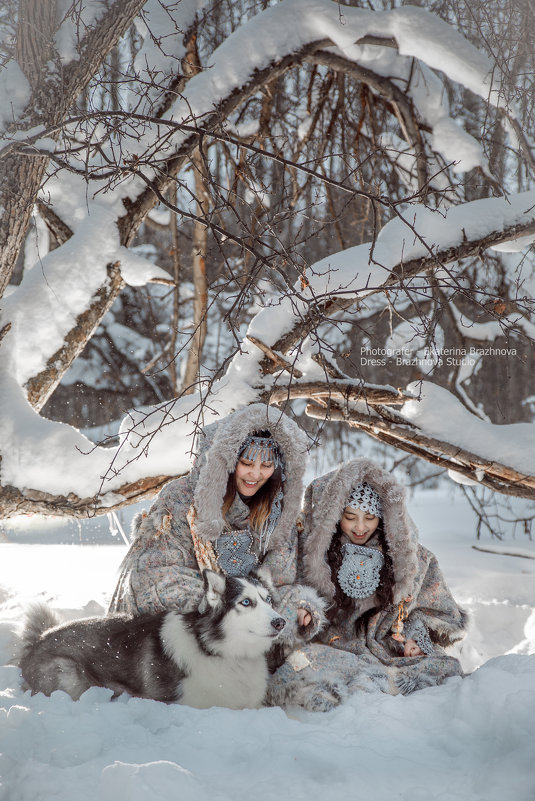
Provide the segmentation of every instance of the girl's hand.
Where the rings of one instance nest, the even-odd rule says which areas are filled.
[[[404,656],[408,656],[411,657],[416,656],[423,655],[423,653],[415,641],[411,639],[407,639],[405,643],[404,648]]]
[[[304,608],[298,608],[297,613],[298,622],[299,626],[305,627],[309,625],[312,619],[310,612]]]

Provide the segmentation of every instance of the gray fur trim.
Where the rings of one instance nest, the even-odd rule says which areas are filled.
[[[304,547],[303,566],[304,580],[315,588],[329,600],[333,600],[335,591],[331,578],[330,568],[327,562],[327,551],[353,486],[357,483],[366,482],[379,494],[383,505],[383,525],[393,567],[395,583],[394,596],[395,604],[413,593],[414,582],[418,572],[418,533],[415,525],[407,513],[405,506],[405,489],[395,481],[392,475],[369,459],[357,459],[346,463],[337,469],[311,483],[305,492],[304,519]]]
[[[306,677],[299,673],[292,675],[293,670],[286,662],[277,672],[268,685],[266,704],[270,706],[290,707],[297,706],[312,712],[327,712],[340,704],[348,698],[347,687],[338,679],[318,681],[316,677],[307,673]]]
[[[326,625],[327,621],[325,614],[327,603],[312,587],[298,584],[290,586],[279,603],[277,609],[281,611],[281,615],[290,618],[296,618],[298,608],[305,608],[313,618],[307,627],[295,627],[293,632],[290,626],[285,627],[281,636],[286,632],[288,635],[287,640],[293,637],[293,645],[312,640]]]
[[[284,460],[285,481],[283,485],[284,496],[282,514],[270,540],[270,549],[287,539],[299,513],[303,490],[303,477],[306,465],[307,437],[298,425],[279,410],[260,403],[256,403],[239,410],[201,433],[198,475],[194,493],[194,503],[197,514],[196,529],[200,538],[205,541],[212,541],[220,535],[224,527],[222,507],[229,474],[234,471],[240,448],[246,437],[256,431],[269,430],[273,438],[277,443]]]
[[[465,636],[470,620],[470,616],[462,607],[458,607],[461,619],[459,625],[455,627],[449,625],[444,621],[440,621],[434,617],[432,627],[428,625],[431,640],[442,647],[447,648],[460,640]]]

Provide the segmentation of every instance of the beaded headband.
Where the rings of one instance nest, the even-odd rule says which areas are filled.
[[[363,482],[354,486],[350,496],[345,506],[355,509],[359,509],[378,517],[382,517],[382,503],[379,495],[369,484]]]
[[[277,444],[272,437],[264,437],[253,435],[249,435],[245,440],[242,445],[239,452],[239,456],[254,461],[260,454],[262,461],[272,461],[275,467],[281,466],[282,462],[279,450]]]

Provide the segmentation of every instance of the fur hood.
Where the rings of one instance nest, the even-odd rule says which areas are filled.
[[[269,430],[283,457],[285,479],[282,485],[283,493],[282,514],[270,540],[270,547],[274,547],[288,538],[299,514],[303,492],[303,477],[306,465],[307,447],[307,437],[298,425],[279,410],[256,402],[203,429],[197,438],[197,456],[190,477],[194,491],[194,503],[196,511],[196,532],[204,542],[215,540],[224,530],[222,507],[229,475],[235,468],[240,447],[248,435],[256,431]]]
[[[415,580],[419,570],[418,553],[418,534],[415,524],[408,515],[405,506],[405,489],[395,481],[392,475],[368,459],[356,459],[342,465],[337,469],[313,481],[306,489],[304,510],[303,561],[304,580],[329,600],[333,600],[335,591],[331,578],[331,571],[327,561],[327,553],[334,533],[352,489],[356,484],[365,481],[380,495],[383,507],[383,526],[393,567],[395,583],[393,600],[396,604],[414,592]]]

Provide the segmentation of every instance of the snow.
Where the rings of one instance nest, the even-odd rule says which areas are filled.
[[[120,271],[125,283],[131,286],[145,286],[147,283],[156,279],[170,280],[169,273],[154,264],[148,259],[144,258],[130,249],[124,247],[120,247],[118,252],[120,261]]]
[[[6,128],[21,115],[29,100],[31,92],[29,82],[16,61],[10,61],[0,72],[0,130]]]
[[[440,386],[425,381],[410,383],[407,389],[418,395],[420,399],[407,401],[401,409],[401,414],[408,420],[419,426],[425,433],[438,439],[458,446],[491,462],[498,461],[528,476],[533,475],[533,454],[535,450],[535,425],[528,423],[497,425],[479,419],[473,415],[450,393]]]
[[[25,271],[33,268],[36,264],[40,264],[42,257],[49,252],[50,236],[48,229],[40,215],[35,210],[32,219],[32,223],[28,231],[24,248],[24,267]]]
[[[469,134],[455,121],[447,117],[438,120],[433,128],[432,141],[433,150],[442,154],[447,162],[454,162],[454,172],[461,173],[468,171],[486,163],[481,144]]]
[[[218,708],[201,710],[124,697],[111,703],[109,691],[93,687],[76,703],[59,691],[48,697],[21,692],[17,668],[9,664],[12,628],[20,621],[25,607],[33,600],[46,600],[66,619],[103,613],[115,582],[115,572],[125,550],[121,545],[22,544],[21,531],[33,528],[43,543],[53,538],[53,526],[34,517],[18,522],[18,534],[0,546],[0,749],[0,801],[114,801],[118,798],[141,801],[245,801],[252,796],[258,801],[289,798],[295,801],[340,801],[358,797],[373,801],[395,798],[404,801],[531,801],[535,794],[533,751],[535,692],[535,560],[473,550],[473,521],[467,502],[442,490],[418,492],[408,506],[419,527],[423,543],[434,551],[456,598],[470,612],[473,626],[459,654],[468,676],[406,696],[358,695],[330,713],[309,713],[296,709],[229,710]],[[535,543],[524,536],[499,546],[534,558]],[[478,541],[477,546],[497,548],[489,538]]]
[[[22,386],[32,376],[37,375],[46,365],[48,358],[63,346],[66,334],[73,329],[76,317],[87,309],[88,301],[106,281],[106,264],[117,260],[117,229],[106,206],[93,204],[92,213],[83,220],[75,233],[65,245],[49,253],[41,259],[40,269],[33,269],[25,274],[23,282],[6,300],[2,308],[2,321],[11,321],[12,329],[6,338],[6,344],[11,353],[12,363],[9,368]],[[99,244],[98,250],[99,258],[95,258],[95,241]],[[32,326],[27,325],[28,320],[32,320]]]
[[[59,26],[55,36],[55,47],[63,65],[70,62],[79,60],[80,56],[78,48],[80,43],[84,38],[88,30],[105,14],[107,7],[105,0],[84,0],[84,2],[73,4],[72,0],[58,0],[56,8],[56,15]]]

